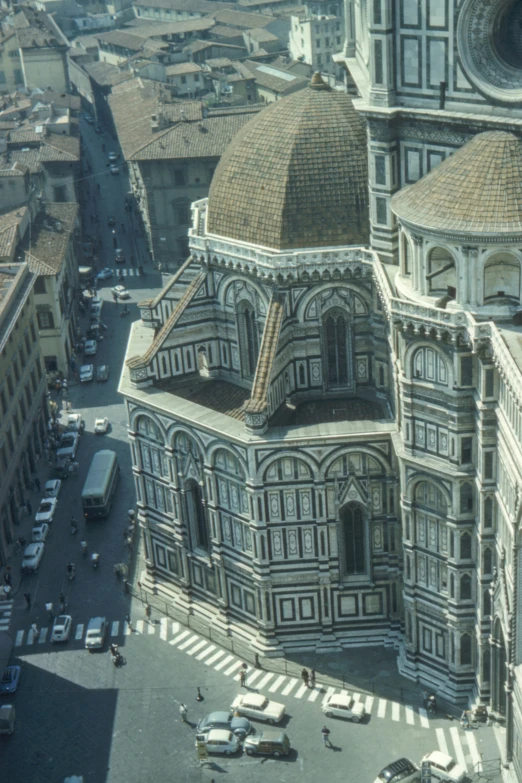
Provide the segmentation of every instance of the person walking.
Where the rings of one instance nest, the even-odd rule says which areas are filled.
[[[35,477],[34,482],[35,487],[37,492],[40,492],[41,490],[41,483],[38,477]]]
[[[247,666],[246,663],[243,663],[239,673],[240,685],[241,687],[245,687],[246,685]]]
[[[53,606],[52,602],[48,602],[45,604],[45,608],[48,614],[49,621],[52,622],[54,618],[53,611]]]
[[[31,628],[31,629],[33,633],[33,642],[35,639],[39,634],[39,629],[36,623],[32,623]]]
[[[182,703],[181,703],[179,707],[179,710],[181,721],[186,723],[187,721],[187,714],[188,714],[186,705]]]
[[[325,747],[327,746],[332,747],[330,737],[330,730],[325,726],[322,727],[321,733],[323,738],[323,742]]]
[[[145,611],[146,615],[148,621],[151,622],[151,607],[149,603],[147,602],[145,607]]]
[[[62,591],[59,595],[60,611],[62,613],[64,613],[66,609],[66,600],[65,596]]]
[[[310,673],[309,680],[309,687],[313,689],[314,687],[315,689],[316,681],[316,674],[314,669],[312,669]]]
[[[24,598],[26,602],[27,606],[27,609],[30,610],[31,608],[31,595],[29,592],[25,592],[27,593],[24,593]]]
[[[303,668],[301,674],[301,675],[304,685],[308,686],[309,682],[309,674],[306,668]]]
[[[134,629],[133,628],[130,615],[131,614],[127,614],[125,618],[125,620],[127,624],[130,631],[133,632]]]

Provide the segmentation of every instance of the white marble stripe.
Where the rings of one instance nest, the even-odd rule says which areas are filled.
[[[396,702],[392,702],[392,720],[396,722],[400,720],[400,704]]]
[[[414,723],[414,710],[412,706],[406,705],[405,707],[405,711],[406,721],[408,724],[413,725]]]
[[[471,730],[466,731],[466,738],[470,752],[472,763],[473,761],[473,773],[481,772],[483,770],[482,759],[481,755],[478,749],[476,741],[475,736]]]
[[[242,665],[242,661],[238,660],[237,660],[228,668],[224,671],[225,676],[229,676],[234,672]]]
[[[258,684],[257,687],[261,689],[262,689],[272,680],[275,675],[276,674],[270,672],[265,674],[265,675]]]
[[[443,728],[437,728],[436,733],[439,750],[447,755],[450,755]]]
[[[201,640],[189,649],[187,649],[186,653],[191,656],[195,654],[197,652],[209,642],[205,639]]]
[[[384,718],[385,716],[386,711],[387,701],[383,699],[380,699],[379,702],[378,711],[378,715],[376,715],[380,718]]]
[[[455,750],[455,754],[457,762],[467,771],[467,766],[464,753],[459,734],[458,728],[454,726],[450,728],[450,734],[453,744]]]
[[[321,692],[322,694],[322,688],[320,685],[316,685],[310,694],[308,698],[309,703],[310,702],[315,702],[318,697]]]
[[[194,644],[200,639],[197,635],[193,635],[188,639],[186,640],[181,644],[178,647],[179,650],[184,650],[188,648]]]
[[[322,705],[324,705],[330,697],[335,692],[335,688],[333,687],[328,687],[325,695],[323,699],[322,700]]]
[[[276,692],[281,686],[287,677],[284,675],[280,675],[276,680],[271,686],[269,689],[269,692],[272,693]]]
[[[289,695],[294,688],[297,683],[298,683],[298,679],[293,678],[295,679],[291,679],[289,683],[287,684],[282,692],[282,695],[285,696]]]
[[[144,621],[142,620],[138,620],[136,623],[136,632],[141,635],[143,634],[144,628]]]
[[[421,725],[424,728],[429,728],[429,721],[428,717],[427,712],[424,708],[419,708],[419,713]]]
[[[19,632],[18,630],[15,640],[15,646],[21,646],[23,642],[24,635],[25,631],[21,630]]]
[[[182,632],[173,638],[169,643],[171,645],[175,645],[182,641],[190,632],[187,630]]]
[[[214,645],[210,645],[207,647],[198,655],[196,657],[197,660],[202,660],[207,657],[216,649]]]
[[[233,655],[228,655],[228,656],[217,664],[214,668],[214,670],[219,671],[231,661],[233,660]]]
[[[164,641],[166,641],[168,636],[168,618],[163,617],[161,618],[160,619],[160,639]]]
[[[218,650],[210,659],[206,661],[206,665],[211,665],[220,659],[225,653],[224,651],[220,650]]]
[[[371,713],[374,701],[374,697],[372,696],[367,696],[367,697],[364,704],[366,713]]]
[[[83,635],[84,628],[84,624],[78,624],[76,628],[75,639],[75,640],[79,640],[82,639]]]
[[[295,698],[301,699],[305,692],[309,690],[307,685],[303,683],[297,692],[294,694]]]
[[[249,676],[246,682],[247,687],[251,687],[259,677],[263,674],[262,670],[256,670],[250,675]]]
[[[120,625],[119,621],[115,621],[113,622],[112,622],[110,635],[113,637],[118,635],[119,631],[119,625]]]

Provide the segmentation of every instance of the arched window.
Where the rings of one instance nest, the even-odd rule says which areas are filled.
[[[484,550],[483,557],[483,574],[487,575],[491,574],[493,569],[493,554],[492,549],[488,547]]]
[[[461,636],[460,643],[460,665],[470,665],[472,662],[472,639],[470,634],[465,634]]]
[[[364,574],[366,570],[365,559],[365,535],[363,511],[360,505],[356,503],[350,503],[341,509],[340,516],[344,546],[344,550],[345,570],[347,574]]]
[[[201,487],[193,478],[185,483],[185,491],[187,507],[189,533],[193,549],[197,548],[209,551],[209,544],[208,533],[205,515],[205,510],[203,505]]]
[[[461,559],[470,559],[472,555],[472,547],[471,536],[467,533],[463,533],[460,538],[460,555]]]
[[[494,524],[494,498],[490,497],[487,497],[484,502],[484,528],[492,528]]]
[[[472,597],[472,587],[471,576],[465,573],[460,580],[460,600],[470,600]]]
[[[207,354],[206,348],[202,345],[198,350],[197,359],[198,357],[198,369],[201,376],[205,377],[209,377],[209,370]]]
[[[345,315],[342,310],[336,309],[332,309],[325,315],[323,324],[324,328],[325,347],[327,370],[327,381],[329,387],[335,387],[346,386],[348,383],[348,348],[347,321]]]
[[[473,488],[471,484],[466,482],[461,485],[460,490],[460,512],[465,513],[473,509]]]
[[[509,298],[520,302],[520,263],[516,257],[510,253],[502,252],[494,255],[488,259],[484,267],[484,302],[494,298]]]
[[[445,515],[447,511],[447,502],[441,490],[433,483],[426,481],[421,481],[416,485],[415,490],[414,497],[416,505],[425,507],[431,511],[438,511],[440,514]]]
[[[486,617],[491,615],[492,604],[491,599],[491,595],[489,589],[485,589],[483,593],[483,615]]]
[[[239,338],[242,363],[242,371],[244,376],[252,379],[255,375],[257,364],[259,349],[259,339],[256,315],[254,307],[248,302],[241,302],[238,308]]]
[[[455,295],[456,279],[455,261],[452,254],[446,249],[441,247],[436,247],[431,250],[428,257],[428,271],[426,275],[429,285],[429,292],[444,295]]]
[[[144,436],[151,440],[159,442],[164,442],[159,429],[153,420],[146,416],[139,416],[137,423],[137,429],[140,435]]]
[[[448,371],[446,361],[440,353],[428,347],[421,347],[414,353],[412,363],[412,376],[417,379],[426,380],[432,383],[447,386],[448,384]]]

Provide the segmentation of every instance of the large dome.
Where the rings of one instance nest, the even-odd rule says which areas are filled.
[[[367,244],[369,235],[367,150],[365,126],[356,112],[348,95],[330,89],[317,73],[309,86],[264,109],[237,134],[223,155],[214,175],[209,195],[207,229],[208,233],[276,249],[284,249]]]

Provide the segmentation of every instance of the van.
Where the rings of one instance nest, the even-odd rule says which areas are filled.
[[[94,282],[94,269],[90,266],[81,266],[78,268],[79,276],[80,287],[86,287],[91,288]]]
[[[276,757],[287,755],[291,749],[290,741],[286,733],[276,729],[264,729],[254,735],[250,735],[245,738],[244,749],[248,755],[270,755]]]
[[[209,754],[223,754],[228,756],[237,752],[240,748],[240,740],[235,734],[228,730],[218,729],[211,729],[208,733],[196,735],[196,749],[202,742]]]

